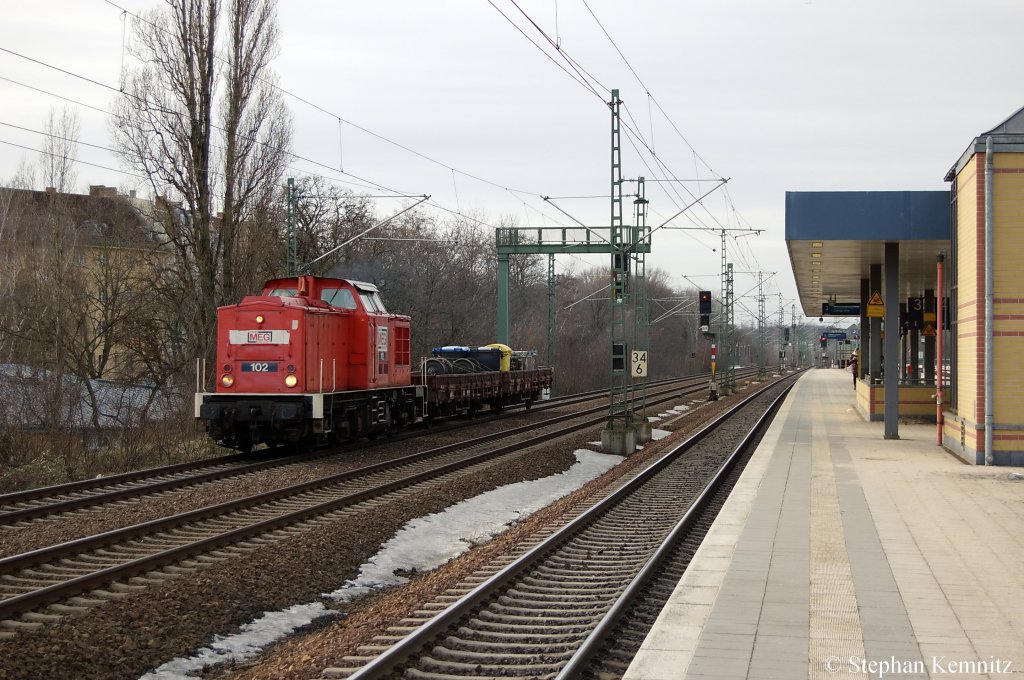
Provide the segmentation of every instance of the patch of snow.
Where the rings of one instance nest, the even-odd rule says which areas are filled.
[[[318,618],[328,615],[336,615],[319,602],[295,605],[283,611],[268,612],[242,627],[240,632],[225,636],[217,635],[212,643],[188,659],[177,658],[142,676],[140,680],[162,680],[195,677],[191,675],[209,665],[213,665],[232,660],[241,660],[254,656],[271,643]]]
[[[623,457],[582,449],[574,451],[577,462],[564,472],[535,480],[506,485],[458,503],[440,512],[411,520],[401,529],[366,563],[361,566],[359,576],[323,597],[347,603],[374,590],[403,583],[408,580],[394,572],[426,571],[441,565],[464,552],[474,544],[488,540],[507,527],[580,487],[622,461]],[[320,602],[292,606],[285,611],[267,612],[232,635],[215,637],[213,642],[188,659],[175,658],[143,676],[140,680],[164,680],[188,678],[208,666],[251,658],[273,642],[321,617],[338,614]]]
[[[361,567],[359,577],[325,596],[340,601],[351,601],[349,590],[354,588],[360,595],[367,590],[400,584],[408,580],[395,574],[396,570],[421,571],[432,569],[459,555],[473,544],[485,542],[515,522],[544,507],[619,463],[622,457],[582,449],[574,451],[578,462],[563,473],[532,481],[503,486],[452,506],[441,512],[412,520],[383,545],[378,553]]]

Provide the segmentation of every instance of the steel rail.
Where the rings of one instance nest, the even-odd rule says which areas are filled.
[[[366,490],[305,508],[117,565],[0,601],[0,618],[6,618],[86,591],[117,579],[156,569],[197,554],[230,544],[379,496],[548,441],[554,436],[562,436],[603,422],[603,415],[564,428],[555,434],[549,433],[487,451]],[[314,489],[320,488],[462,448],[467,448],[526,431],[599,412],[603,413],[607,407],[601,406],[581,412],[559,416],[537,423],[414,454],[286,488],[187,512],[1,559],[0,574],[33,567],[41,563],[100,548],[197,521],[248,508]],[[678,397],[679,387],[662,393],[666,402]]]
[[[135,538],[182,525],[326,487],[456,451],[473,447],[602,411],[606,408],[602,406],[574,413],[565,414],[523,426],[429,449],[386,461],[372,464],[326,477],[170,516],[138,524],[0,559],[0,574],[26,568],[62,556],[124,542],[125,539]],[[532,446],[550,435],[542,435],[510,446]],[[582,427],[594,424],[588,420]]]
[[[187,471],[201,467],[242,461],[250,459],[261,452],[246,455],[239,453],[204,459],[148,468],[105,476],[99,479],[93,478],[0,494],[0,505],[6,505],[106,486],[110,486],[146,478]],[[545,400],[544,404],[562,405],[560,401],[606,394],[608,390],[596,390]],[[703,377],[701,374],[693,376],[682,376],[649,384],[659,384],[663,382],[676,382]]]
[[[201,473],[137,486],[63,500],[52,503],[36,505],[0,513],[0,525],[23,521],[63,513],[131,498],[159,493],[179,488],[207,483],[223,479],[308,461],[326,455],[321,453],[303,453],[290,456]],[[194,470],[201,470],[203,466],[195,466]],[[147,478],[143,475],[135,480]]]
[[[91,494],[45,504],[34,505],[0,513],[0,524],[8,524],[112,502],[210,482],[329,456],[339,451],[335,450],[308,452],[224,469],[147,484],[118,489],[105,493]],[[98,479],[92,479],[0,495],[0,506],[10,505],[80,492],[85,492],[153,478],[244,462],[251,459],[253,455],[233,454],[215,458],[141,470]],[[607,391],[594,391],[547,400],[537,410],[545,410],[590,400],[595,396],[604,396]],[[681,383],[685,385],[692,381],[704,379],[704,374],[656,381],[649,385],[659,385]]]
[[[569,680],[580,676],[586,666],[613,632],[616,625],[628,611],[631,605],[638,599],[644,588],[673,550],[694,527],[704,509],[719,490],[739,460],[768,426],[781,404],[792,388],[792,384],[783,390],[719,468],[699,495],[639,572],[557,675],[555,680]]]
[[[255,463],[147,484],[74,498],[53,503],[36,505],[6,512],[0,512],[0,525],[33,519],[126,499],[138,497],[189,486],[194,486],[218,480],[328,457],[339,450],[308,452],[286,457],[269,459]],[[543,407],[547,409],[592,400],[586,396],[574,395],[572,400]],[[697,378],[675,379],[664,382],[668,384],[682,383],[677,389],[685,388],[695,380],[702,380],[701,376]],[[506,431],[502,434],[512,434],[545,424],[552,421],[543,421],[538,424]],[[244,461],[243,456],[229,456],[232,460],[222,464]],[[201,469],[201,465],[192,469]],[[656,391],[655,395],[664,394]]]
[[[23,490],[0,495],[0,505],[9,505],[20,502],[28,501],[106,486],[135,481],[150,477],[189,471],[193,469],[214,465],[237,462],[246,458],[243,454],[231,454],[214,458],[191,461],[121,473],[97,479],[93,478],[60,484]]]
[[[350,680],[367,680],[384,677],[388,674],[394,672],[450,627],[449,626],[474,610],[484,601],[507,586],[517,577],[566,543],[672,463],[772,386],[773,382],[743,399],[666,453],[655,462],[621,487],[572,520],[480,584],[350,676]]]

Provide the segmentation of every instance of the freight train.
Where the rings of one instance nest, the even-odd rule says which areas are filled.
[[[518,353],[501,344],[480,348],[453,346],[439,348],[414,371],[411,353],[411,318],[388,313],[374,284],[327,277],[299,276],[267,281],[261,294],[218,309],[215,392],[196,390],[195,415],[213,439],[225,446],[247,452],[260,443],[272,446],[289,443],[340,442],[392,432],[416,423],[489,409],[498,412],[510,404],[532,405],[551,384],[551,368],[536,368],[529,353]]]

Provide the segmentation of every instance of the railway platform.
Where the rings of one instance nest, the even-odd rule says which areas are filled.
[[[626,680],[806,678],[992,678],[1024,677],[1024,481],[1010,478],[1021,468],[968,466],[937,445],[935,424],[900,423],[900,440],[884,440],[881,423],[866,422],[859,414],[849,371],[817,368],[800,377],[625,676]]]

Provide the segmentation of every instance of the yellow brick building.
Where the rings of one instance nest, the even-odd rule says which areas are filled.
[[[991,201],[992,269],[992,425],[992,464],[1024,465],[1024,259],[1024,108],[993,129],[976,138],[948,174],[953,205],[951,295],[954,323],[952,337],[953,382],[950,410],[944,414],[943,445],[972,463],[985,464],[986,239],[987,196]],[[991,161],[990,174],[985,165]]]
[[[1024,466],[1024,112],[1023,108],[996,127],[975,137],[947,174],[948,191],[787,191],[786,196],[786,238],[803,312],[825,324],[825,317],[860,315],[858,377],[853,401],[867,421],[882,420],[885,439],[899,438],[900,419],[943,420],[936,428],[936,443],[973,464]],[[946,310],[941,328],[937,319],[940,308]]]
[[[0,187],[0,297],[4,302],[0,320],[0,362],[59,368],[84,378],[132,381],[139,379],[142,366],[126,342],[134,331],[133,323],[153,286],[165,239],[157,222],[145,213],[151,205],[120,194],[112,187],[92,186],[88,195]]]

